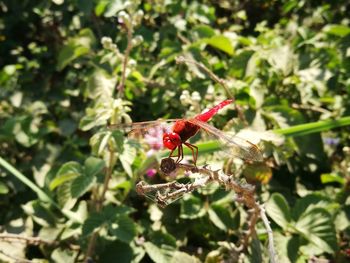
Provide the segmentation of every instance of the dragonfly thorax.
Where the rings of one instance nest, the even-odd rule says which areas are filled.
[[[167,132],[163,134],[163,145],[167,148],[171,150],[173,150],[177,147],[182,143],[181,138],[178,133],[172,132]]]

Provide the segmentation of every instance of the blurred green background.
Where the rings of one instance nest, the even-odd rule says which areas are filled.
[[[139,262],[269,262],[267,231],[259,220],[253,227],[249,242],[239,249],[249,224],[250,213],[244,205],[235,202],[234,194],[221,188],[212,188],[187,195],[163,209],[136,193],[135,184],[141,179],[153,184],[175,180],[156,173],[160,156],[168,153],[155,150],[156,156],[151,156],[120,130],[109,131],[106,125],[151,120],[190,117],[228,98],[235,98],[235,105],[220,112],[210,123],[220,129],[234,133],[250,134],[264,154],[264,162],[259,164],[244,164],[216,154],[220,146],[199,140],[199,166],[208,163],[256,186],[256,199],[265,204],[273,231],[279,262],[350,262],[350,149],[349,145],[350,103],[350,1],[242,0],[204,0],[200,1],[150,0],[136,1],[108,0],[9,0],[0,3],[0,262]],[[180,56],[187,60],[203,64],[209,71],[225,81],[226,89],[195,63],[175,63]]]

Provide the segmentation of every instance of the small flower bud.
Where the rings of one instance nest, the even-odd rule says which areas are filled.
[[[132,45],[135,46],[136,46],[142,43],[143,41],[143,37],[140,35],[135,36],[132,40]]]

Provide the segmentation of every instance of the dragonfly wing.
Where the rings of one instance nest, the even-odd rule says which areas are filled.
[[[254,144],[247,140],[240,138],[236,136],[229,136],[220,130],[207,123],[194,118],[192,119],[186,120],[198,126],[202,129],[208,132],[218,138],[222,143],[224,148],[229,148],[229,152],[235,156],[244,160],[255,161],[259,162],[263,160],[262,154],[259,148]]]
[[[146,145],[154,149],[158,149],[162,148],[163,144],[163,133],[171,131],[172,124],[178,119],[171,119],[169,120],[160,120],[141,122],[137,122],[129,124],[125,124],[109,125],[108,128],[110,130],[118,130],[124,133],[127,133],[128,138],[136,140],[140,144]]]

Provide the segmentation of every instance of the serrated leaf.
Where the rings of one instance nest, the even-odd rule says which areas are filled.
[[[226,37],[222,35],[218,35],[204,40],[204,42],[211,46],[220,50],[230,55],[233,55],[234,53],[233,46],[230,40]]]
[[[131,166],[136,156],[136,149],[133,147],[128,143],[126,143],[125,145],[124,143],[124,148],[122,153],[119,157],[119,159],[126,173],[127,173],[131,178],[133,173],[131,167]]]
[[[299,217],[304,213],[315,208],[315,207],[319,207],[326,208],[329,203],[329,201],[325,199],[326,198],[318,194],[311,194],[306,196],[301,199],[297,200],[292,210],[292,215],[294,219],[294,220],[298,220]]]
[[[266,204],[266,210],[268,215],[272,218],[274,222],[284,229],[287,229],[288,224],[291,222],[291,218],[290,209],[288,204],[284,197],[281,194],[277,193],[273,193],[270,198]]]
[[[62,165],[54,179],[50,184],[50,190],[52,190],[66,182],[70,181],[79,176],[82,174],[82,169],[81,165],[77,162],[71,161],[73,162],[68,162]]]
[[[83,236],[89,235],[97,229],[105,225],[109,225],[115,223],[115,222],[119,217],[124,216],[128,214],[133,211],[135,211],[131,208],[126,206],[117,206],[117,207],[110,205],[104,207],[102,211],[98,213],[92,213],[84,222],[82,230]]]
[[[158,263],[170,262],[175,251],[171,248],[166,247],[161,248],[154,245],[153,243],[149,242],[145,242],[144,245],[146,251],[149,256],[153,261],[153,262]]]
[[[78,198],[80,197],[88,191],[89,191],[91,187],[92,187],[96,180],[96,177],[91,175],[83,175],[78,177],[77,177],[72,181],[71,188],[71,194],[73,198]]]
[[[305,239],[309,241],[312,245],[319,249],[320,254],[324,252],[330,253],[334,253],[337,248],[337,241],[335,229],[331,215],[325,209],[321,208],[315,208],[310,211],[304,212],[296,223],[295,227],[299,233],[301,233]]]
[[[126,215],[121,215],[113,225],[116,225],[116,227],[112,226],[112,234],[116,236],[119,240],[126,243],[130,243],[132,241],[136,234],[136,226],[132,219],[131,219]]]
[[[72,197],[71,192],[71,181],[68,181],[64,183],[57,187],[57,197],[58,203],[61,208],[69,210],[74,207],[75,203],[76,203],[77,199]]]

